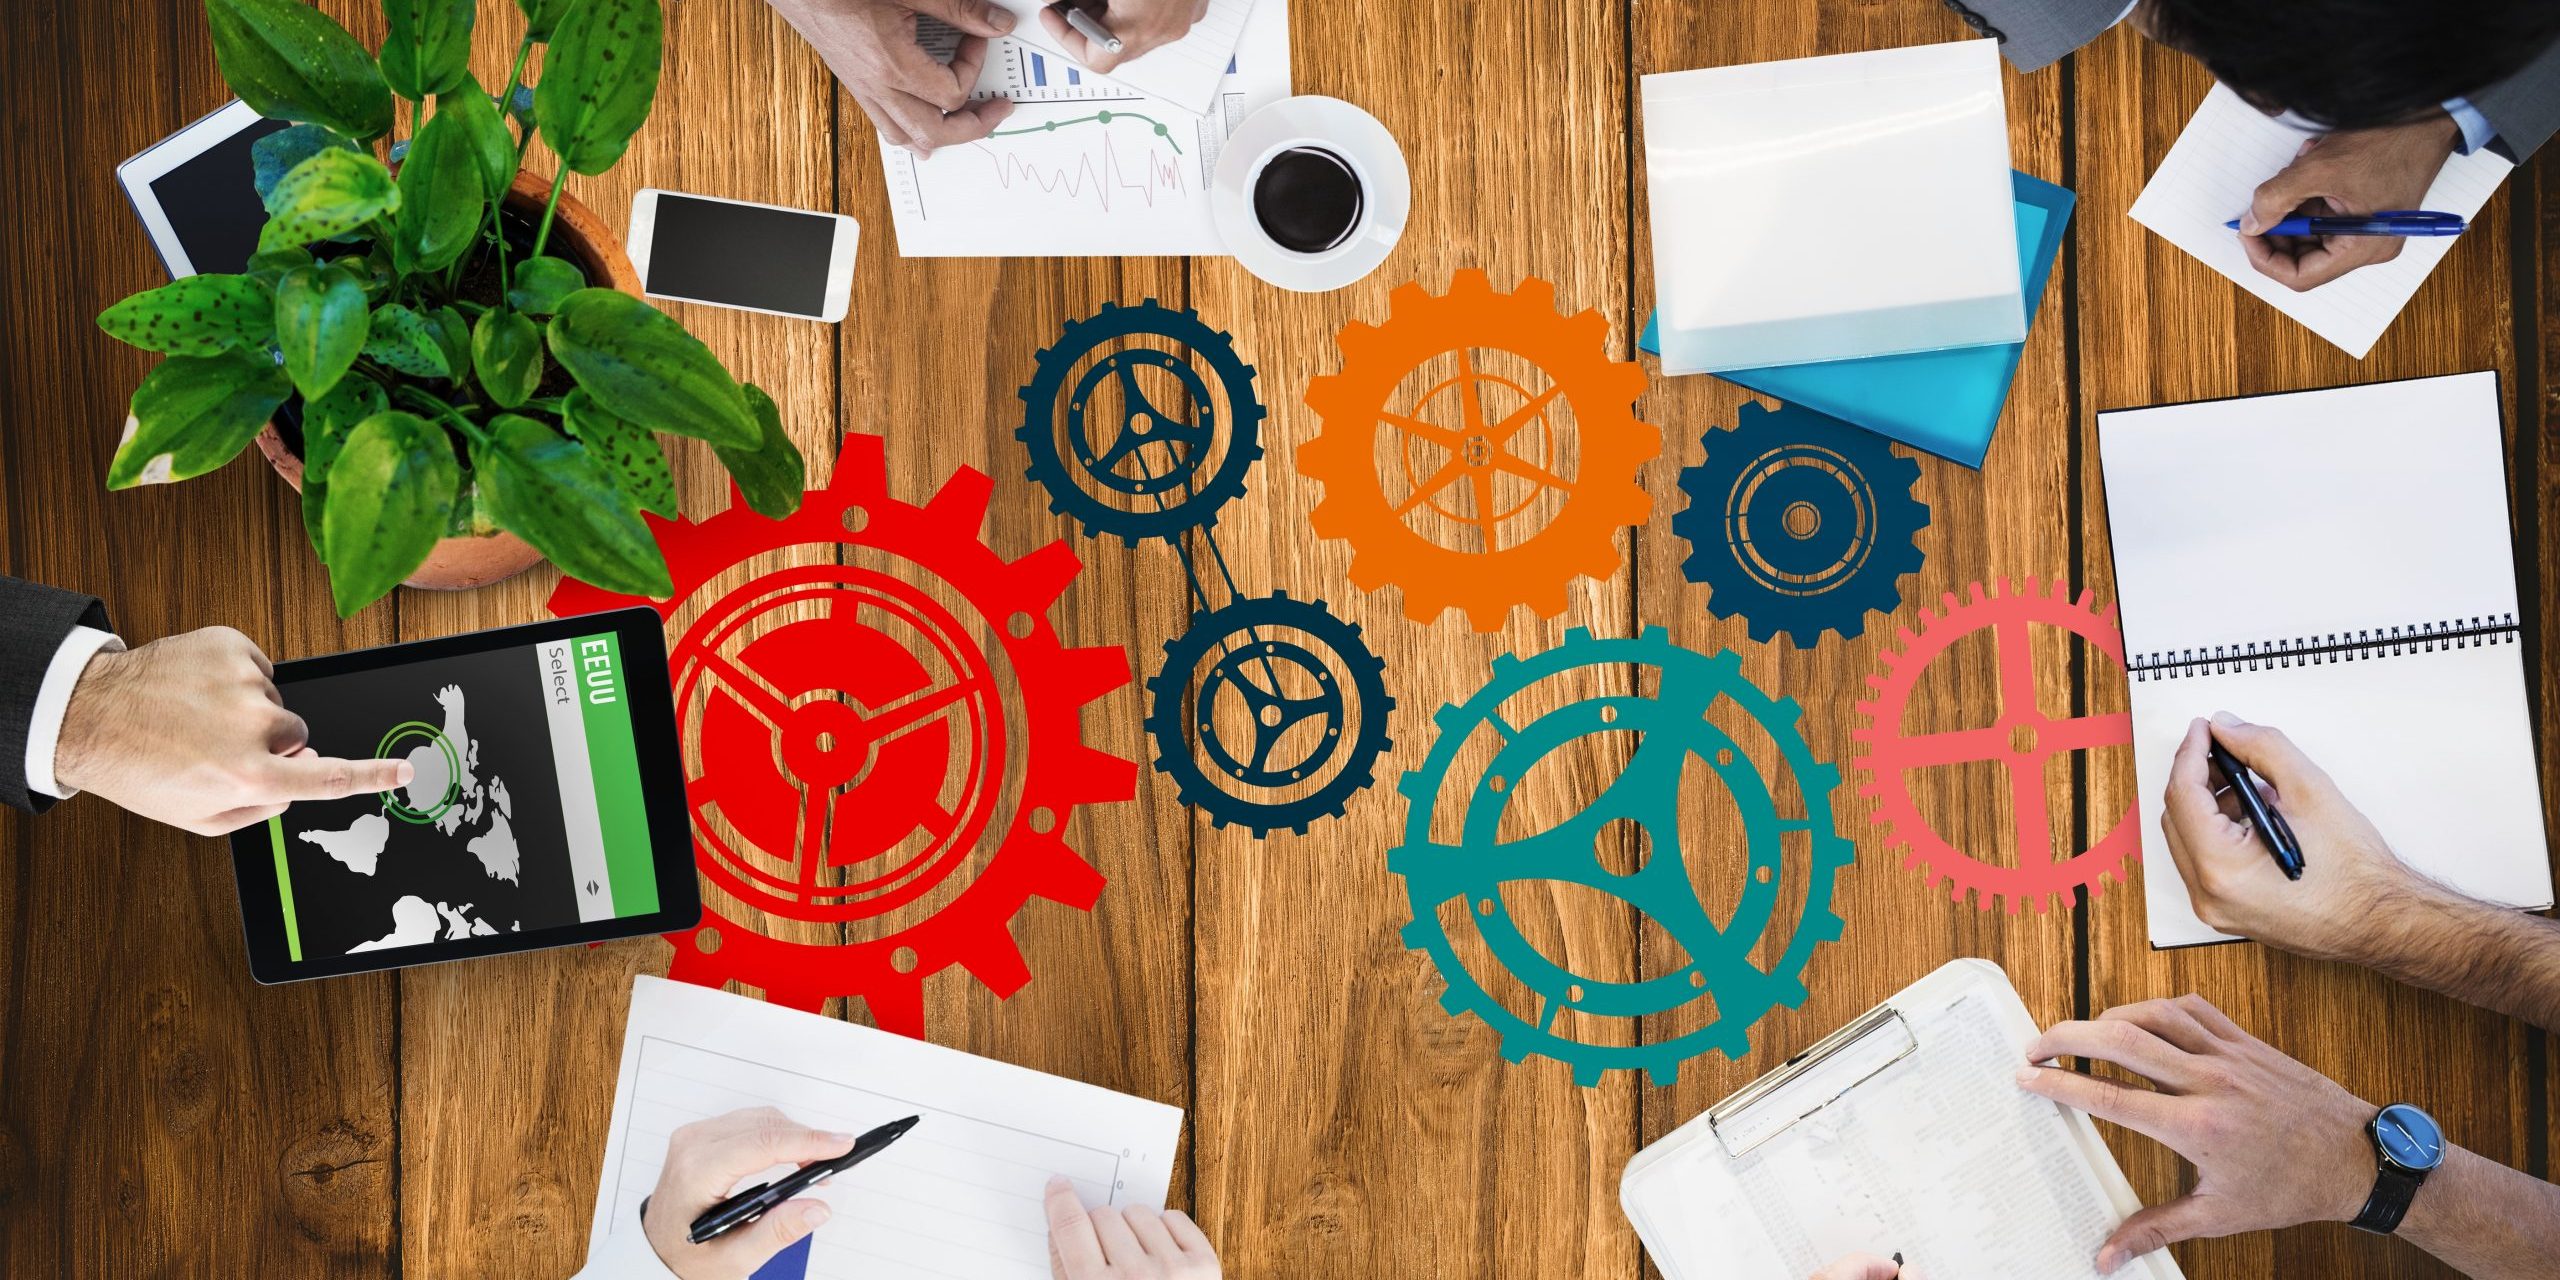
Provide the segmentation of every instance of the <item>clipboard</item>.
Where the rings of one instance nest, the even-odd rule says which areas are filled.
[[[1902,1253],[1940,1275],[2059,1274],[2056,1263],[2089,1266],[2098,1243],[2141,1205],[2088,1116],[2016,1090],[2011,1065],[2038,1029],[2003,971],[1987,960],[1961,959],[1946,964],[1718,1103],[1631,1159],[1621,1183],[1621,1204],[1666,1280],[1799,1280],[1843,1252]],[[1976,1130],[1987,1151],[1921,1149],[1904,1129]],[[2174,1260],[2164,1250],[2137,1260],[2117,1275],[2152,1280],[2183,1280]],[[1997,1197],[2005,1210],[1975,1230],[1962,1227],[1974,1205]],[[1949,1180],[1966,1163],[1998,1171],[1971,1186]],[[1995,1122],[1976,1126],[1966,1106]],[[2018,1213],[2020,1202],[2051,1213]]]

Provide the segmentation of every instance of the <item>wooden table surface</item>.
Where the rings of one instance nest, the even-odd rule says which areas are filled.
[[[1003,1002],[955,969],[927,985],[930,1038],[1185,1107],[1187,1147],[1174,1186],[1241,1276],[1637,1277],[1645,1268],[1615,1191],[1635,1149],[1949,957],[2001,962],[2041,1022],[2190,990],[2369,1099],[2418,1099],[2482,1154],[2549,1175],[2557,1067],[2540,1032],[2360,973],[2245,945],[2161,955],[2147,948],[2138,885],[2054,912],[2002,915],[1951,902],[1903,866],[1853,785],[1832,797],[1860,858],[1837,882],[1846,938],[1814,956],[1808,1002],[1757,1024],[1748,1058],[1699,1057],[1670,1088],[1624,1078],[1582,1089],[1553,1061],[1506,1064],[1486,1026],[1442,1014],[1437,971],[1398,940],[1409,910],[1382,856],[1402,830],[1404,802],[1381,784],[1302,837],[1211,828],[1149,770],[1133,802],[1081,810],[1068,834],[1111,882],[1093,914],[1035,902],[1015,929],[1035,980]],[[814,54],[758,0],[673,0],[657,111],[619,169],[570,188],[617,227],[642,185],[850,212],[865,226],[851,318],[838,327],[670,304],[740,375],[772,390],[820,480],[844,431],[883,433],[894,489],[919,501],[963,464],[997,476],[987,539],[1010,556],[1071,533],[1021,475],[1015,389],[1064,322],[1114,300],[1195,306],[1260,369],[1269,456],[1219,528],[1243,589],[1321,594],[1368,629],[1397,698],[1386,776],[1419,762],[1436,708],[1479,689],[1494,655],[1658,623],[1698,650],[1737,649],[1752,680],[1801,701],[1812,748],[1846,764],[1854,699],[1892,625],[1812,649],[1756,644],[1681,577],[1675,474],[1746,397],[1708,377],[1654,381],[1638,407],[1666,444],[1642,475],[1656,505],[1616,577],[1579,583],[1566,615],[1477,636],[1453,616],[1426,627],[1346,583],[1347,549],[1308,530],[1317,489],[1291,461],[1317,424],[1299,394],[1339,361],[1332,334],[1410,278],[1440,291],[1460,267],[1550,280],[1566,308],[1598,307],[1623,358],[1651,296],[1634,78],[1648,72],[1943,40],[1967,34],[1934,0],[1297,4],[1295,87],[1363,103],[1402,139],[1413,169],[1414,220],[1385,268],[1333,295],[1283,294],[1223,260],[901,260],[872,131]],[[228,851],[83,800],[0,828],[0,1275],[560,1277],[583,1257],[630,980],[670,963],[659,939],[273,988],[248,979]],[[2118,30],[2053,70],[2007,78],[2014,164],[2079,192],[2080,205],[1993,450],[1979,473],[1923,459],[1926,568],[1902,589],[1915,604],[1983,578],[2033,577],[2113,596],[2092,427],[2102,408],[2489,368],[2503,373],[2527,642],[2550,803],[2560,576],[2560,326],[2560,169],[2523,169],[2367,359],[2354,362],[2126,219],[2127,208],[2208,85],[2201,69]],[[226,98],[193,0],[22,0],[0,38],[0,175],[12,199],[0,242],[0,566],[102,596],[129,640],[230,623],[285,658],[539,618],[551,571],[466,595],[401,594],[339,623],[286,490],[253,456],[191,484],[110,495],[102,479],[144,357],[101,336],[91,317],[162,274],[113,180],[112,165]],[[1074,540],[1088,567],[1055,616],[1070,643],[1128,645],[1143,675],[1187,618],[1183,575],[1167,548]],[[2420,1275],[2440,1270],[2413,1248],[2325,1226],[2178,1247],[2191,1277]],[[1593,976],[1662,964],[1626,908],[1515,898]],[[2123,748],[2078,757],[2048,782],[2058,838],[2074,847],[2131,805],[2136,777]],[[1953,775],[1924,795],[1939,829],[1990,859],[2008,856],[2009,794],[1996,776]],[[2046,706],[2121,710],[2121,673],[2058,648],[2037,658]],[[1988,653],[1966,653],[1913,715],[1982,717],[1997,685]],[[2147,1201],[2174,1195],[2188,1175],[2163,1148],[2115,1132],[2112,1143]],[[1127,758],[1146,756],[1134,689],[1089,716],[1088,738]],[[498,83],[518,20],[508,0],[481,0],[480,78]],[[700,515],[726,501],[716,470],[683,454],[686,508]],[[1566,771],[1519,802],[1576,810],[1592,779]],[[380,34],[373,4],[323,0],[370,45]],[[1733,840],[1702,819],[1693,855],[1711,868]]]

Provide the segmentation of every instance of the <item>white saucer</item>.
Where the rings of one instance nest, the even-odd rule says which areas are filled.
[[[1258,278],[1285,289],[1322,293],[1362,279],[1384,261],[1399,240],[1410,209],[1410,175],[1399,143],[1380,121],[1356,105],[1332,97],[1306,95],[1269,104],[1246,119],[1229,138],[1217,166],[1210,195],[1217,231],[1236,260]],[[1350,240],[1321,254],[1303,254],[1281,247],[1263,232],[1251,208],[1250,190],[1262,166],[1277,153],[1297,146],[1316,146],[1343,158],[1359,176],[1364,189],[1364,228]]]

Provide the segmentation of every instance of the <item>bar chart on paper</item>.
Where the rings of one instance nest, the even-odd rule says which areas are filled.
[[[1200,115],[1085,72],[1063,56],[1011,38],[994,41],[974,96],[1011,98],[1017,107],[989,138],[943,149],[928,158],[882,143],[899,249],[904,256],[1113,256],[1222,254],[1210,208],[1209,187],[1226,137],[1252,111],[1289,94],[1286,4],[1265,0],[1252,9],[1246,34],[1208,114]]]

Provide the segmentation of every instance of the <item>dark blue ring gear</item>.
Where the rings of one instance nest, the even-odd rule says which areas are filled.
[[[1030,455],[1025,475],[1048,492],[1050,511],[1073,518],[1089,537],[1109,533],[1130,546],[1147,537],[1170,541],[1189,531],[1213,526],[1223,505],[1245,494],[1247,473],[1264,452],[1259,430],[1266,413],[1252,389],[1256,371],[1237,356],[1231,336],[1204,323],[1193,309],[1173,310],[1149,299],[1135,307],[1106,302],[1094,316],[1068,322],[1057,342],[1037,354],[1034,378],[1019,390],[1025,418],[1015,434]],[[1123,510],[1093,495],[1070,470],[1071,466],[1106,488],[1127,492],[1126,477],[1107,477],[1090,469],[1091,449],[1080,447],[1073,461],[1060,453],[1058,412],[1068,373],[1082,358],[1108,342],[1140,335],[1160,337],[1185,347],[1192,358],[1178,374],[1190,388],[1204,386],[1197,369],[1203,364],[1221,388],[1226,404],[1227,447],[1212,472],[1188,487],[1187,496],[1160,509]],[[1206,442],[1217,438],[1216,413],[1203,399],[1198,421],[1183,428]],[[1081,400],[1096,382],[1090,374],[1080,381],[1073,425],[1078,441],[1090,441],[1081,423]],[[1187,480],[1200,455],[1196,447],[1180,470]],[[1131,356],[1126,363],[1154,363]]]
[[[1709,429],[1702,438],[1706,459],[1679,475],[1688,505],[1673,517],[1672,530],[1692,547],[1682,569],[1687,580],[1708,586],[1711,616],[1743,615],[1754,641],[1767,642],[1785,631],[1799,648],[1812,648],[1826,628],[1847,639],[1863,632],[1869,611],[1893,612],[1902,602],[1899,579],[1923,566],[1916,537],[1930,522],[1930,508],[1911,493],[1922,469],[1915,459],[1897,454],[1885,438],[1809,408],[1782,403],[1775,411],[1747,402],[1731,427]]]
[[[1322,600],[1299,601],[1284,593],[1244,598],[1196,615],[1188,628],[1165,645],[1166,659],[1149,683],[1145,727],[1157,749],[1155,768],[1174,780],[1180,801],[1207,814],[1215,826],[1242,825],[1259,837],[1282,826],[1302,835],[1313,822],[1342,813],[1350,798],[1373,783],[1376,763],[1391,745],[1386,726],[1395,701],[1384,688],[1384,663],[1365,645],[1360,626],[1334,617]],[[1302,672],[1316,673],[1321,692],[1313,697],[1269,702],[1301,704],[1298,715],[1270,727],[1273,739],[1310,716],[1325,715],[1331,747],[1318,749],[1294,770],[1269,768],[1265,738],[1251,752],[1238,752],[1222,741],[1206,716],[1211,697],[1199,698],[1200,710],[1187,718],[1184,698],[1193,674],[1205,660],[1213,660],[1212,681],[1204,681],[1202,694],[1213,695],[1240,653],[1249,665],[1266,657]],[[1229,782],[1257,788],[1282,786],[1324,771],[1332,776],[1306,794],[1286,801],[1264,801],[1226,789]],[[1291,630],[1306,640],[1260,637],[1263,629]],[[1347,740],[1341,722],[1346,705],[1359,723]],[[1246,641],[1221,655],[1219,642],[1241,635]],[[1224,772],[1223,780],[1201,764],[1204,752]],[[1340,680],[1323,665],[1328,650],[1339,666]]]

